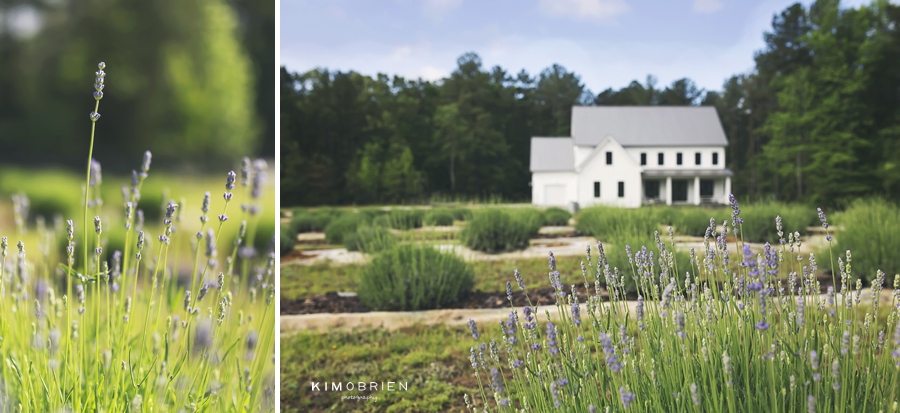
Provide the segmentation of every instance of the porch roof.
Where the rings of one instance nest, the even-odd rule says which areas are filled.
[[[726,168],[727,169],[653,169],[645,170],[641,173],[643,177],[729,177],[733,175],[732,171]]]

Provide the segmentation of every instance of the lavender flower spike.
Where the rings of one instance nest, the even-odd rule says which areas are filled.
[[[477,339],[481,336],[480,335],[477,329],[477,326],[474,320],[470,318],[468,321],[468,327],[470,331],[472,334],[473,339]]]

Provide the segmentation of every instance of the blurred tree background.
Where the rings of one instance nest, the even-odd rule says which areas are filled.
[[[537,75],[484,67],[476,53],[463,54],[451,76],[434,83],[380,74],[375,77],[320,68],[301,73],[281,69],[282,206],[362,203],[424,202],[434,195],[468,198],[498,195],[511,200],[530,200],[529,150],[531,136],[568,136],[572,105],[715,105],[729,141],[727,164],[737,175],[733,191],[743,199],[813,202],[824,206],[862,195],[900,197],[900,7],[881,0],[855,8],[842,8],[838,0],[816,0],[809,8],[798,2],[773,16],[771,29],[763,34],[767,46],[755,55],[756,69],[727,78],[720,91],[701,90],[688,77],[660,87],[653,75],[617,90],[607,89],[593,95],[576,75],[557,63]]]
[[[89,112],[93,110],[92,83],[97,61],[107,63],[107,85],[100,108],[95,155],[107,170],[126,173],[136,166],[145,150],[152,150],[154,165],[170,164],[202,171],[234,166],[235,160],[243,156],[274,157],[275,1],[229,0],[169,0],[147,1],[107,0],[0,0],[0,163],[28,165],[64,165],[83,168],[90,132]]]

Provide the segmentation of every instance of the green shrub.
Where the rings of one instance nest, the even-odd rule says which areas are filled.
[[[296,238],[292,234],[289,227],[285,225],[281,225],[280,242],[280,254],[283,256],[294,249],[296,241]]]
[[[452,253],[439,251],[431,246],[423,245],[401,244],[377,254],[361,273],[359,287],[359,298],[367,306],[374,310],[408,311],[443,308],[456,302],[471,290],[474,283],[474,275],[472,269],[463,259]]]
[[[545,219],[542,211],[535,208],[507,208],[503,210],[507,212],[514,221],[518,221],[523,223],[527,226],[530,236],[537,234],[539,230],[544,224]]]
[[[392,247],[396,242],[395,238],[386,227],[366,224],[362,224],[357,227],[355,232],[351,232],[343,236],[343,245],[350,251],[360,251],[370,253],[377,252]]]
[[[730,210],[721,209],[711,209],[693,206],[687,207],[654,207],[655,212],[661,224],[672,226],[676,232],[683,235],[704,236],[709,224],[710,218],[715,218],[717,226],[723,218],[730,217]]]
[[[454,216],[452,211],[445,209],[434,209],[427,212],[424,219],[425,224],[433,226],[452,226],[454,221]]]
[[[816,222],[817,216],[815,209],[797,204],[769,203],[747,205],[749,206],[741,207],[741,216],[744,220],[739,233],[745,242],[769,242],[773,244],[778,243],[778,238],[776,226],[776,216],[782,216],[783,230],[785,234],[796,231],[802,234],[807,233],[807,227]]]
[[[310,210],[299,208],[294,210],[290,225],[293,230],[298,233],[323,231],[333,219],[343,214],[335,209],[319,209],[310,211]]]
[[[581,210],[576,216],[576,228],[579,232],[590,235],[604,242],[613,242],[633,236],[648,238],[658,229],[660,220],[656,212],[650,208],[623,208],[603,206],[594,206]]]
[[[344,237],[351,233],[355,233],[357,228],[363,221],[361,214],[357,213],[346,213],[331,221],[325,229],[325,235],[326,241],[330,244],[343,244]]]
[[[423,225],[424,215],[424,211],[420,209],[396,209],[390,211],[388,214],[390,227],[399,230],[408,230],[416,228],[421,228]]]
[[[547,209],[543,211],[544,219],[544,225],[557,226],[563,226],[568,225],[569,221],[571,217],[571,213],[561,208],[556,207],[552,207]]]
[[[476,212],[471,220],[461,232],[461,238],[464,244],[471,249],[491,253],[524,249],[529,245],[530,238],[536,234],[539,229],[542,216],[537,210],[508,212],[500,209],[491,208]]]
[[[454,220],[459,221],[467,221],[471,219],[473,215],[471,210],[467,208],[454,208],[450,209],[453,216]]]
[[[864,280],[869,284],[875,277],[876,271],[880,269],[886,274],[885,284],[889,286],[893,281],[894,275],[900,273],[900,261],[895,257],[900,249],[900,207],[896,204],[880,199],[856,200],[842,215],[840,228],[834,233],[834,263],[838,256],[844,257],[847,250],[852,252],[851,274]],[[825,263],[830,259],[828,255],[819,255],[820,263]],[[830,221],[830,216],[826,215]]]

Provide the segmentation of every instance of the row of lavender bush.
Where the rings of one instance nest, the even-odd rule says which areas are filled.
[[[713,411],[838,411],[897,411],[900,398],[900,274],[894,276],[890,305],[886,306],[879,299],[887,277],[881,270],[872,276],[872,298],[863,298],[861,274],[857,269],[858,258],[849,251],[833,252],[831,247],[824,256],[799,253],[802,234],[785,232],[779,216],[773,222],[778,241],[754,252],[739,234],[745,224],[737,202],[732,199],[732,215],[721,230],[710,219],[701,251],[692,250],[687,265],[675,261],[671,245],[657,240],[655,248],[632,246],[623,251],[629,265],[622,269],[612,268],[601,244],[593,251],[589,248],[583,266],[584,288],[612,285],[609,299],[593,293],[582,303],[572,292],[576,286],[563,286],[551,252],[549,277],[558,297],[553,320],[546,309],[529,306],[512,309],[508,318],[500,321],[501,337],[481,337],[474,322],[469,322],[474,341],[470,362],[480,385],[473,398],[466,394],[465,403],[474,411],[685,411],[690,412]],[[824,295],[820,294],[820,260],[833,262],[836,269]],[[632,278],[639,292],[637,303],[622,300],[625,277]],[[832,230],[820,208],[818,217],[833,246]],[[516,283],[519,290],[527,289],[518,276],[507,288],[510,298]],[[685,273],[685,282],[676,282],[674,274]]]

